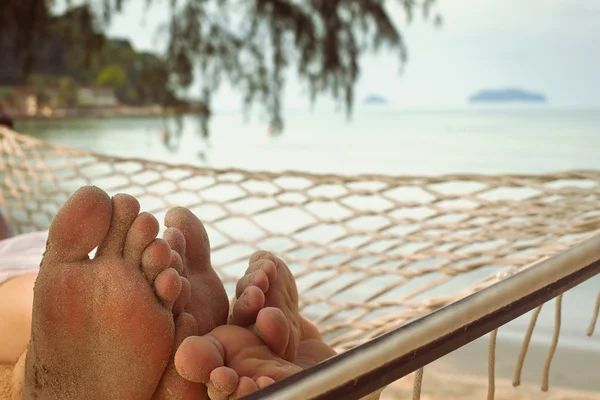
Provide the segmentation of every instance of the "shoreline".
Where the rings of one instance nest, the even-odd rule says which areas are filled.
[[[172,108],[164,108],[160,106],[145,106],[143,107],[132,107],[104,108],[70,110],[55,110],[48,114],[39,113],[35,115],[30,115],[22,113],[8,113],[9,117],[17,123],[21,121],[23,122],[58,121],[85,120],[89,120],[111,118],[158,118],[179,116],[192,115],[198,115],[201,110],[187,109],[177,112]]]

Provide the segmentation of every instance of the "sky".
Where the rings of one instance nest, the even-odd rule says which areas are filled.
[[[516,87],[547,94],[552,108],[600,108],[600,0],[438,0],[435,10],[442,15],[444,22],[442,28],[435,28],[432,22],[419,18],[407,27],[401,8],[397,6],[390,7],[391,13],[402,29],[409,50],[409,60],[400,76],[397,56],[392,54],[366,55],[362,61],[362,73],[356,89],[358,101],[371,94],[382,94],[392,105],[405,107],[446,108],[464,107],[469,96],[482,89]],[[110,36],[129,38],[138,49],[153,50],[159,48],[155,34],[167,14],[160,4],[145,14],[142,0],[128,2],[123,13],[114,19],[108,31]],[[286,108],[306,107],[310,103],[297,79],[290,74],[284,100]],[[225,85],[214,100],[214,108],[237,108],[241,103],[241,96]],[[318,104],[334,103],[326,99]]]

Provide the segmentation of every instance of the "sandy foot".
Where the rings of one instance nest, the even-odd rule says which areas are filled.
[[[175,329],[171,308],[181,293],[182,282],[176,270],[168,267],[172,264],[171,248],[163,239],[155,239],[159,229],[157,221],[147,213],[139,214],[139,203],[128,195],[117,195],[111,200],[106,193],[95,187],[86,187],[77,191],[60,210],[51,225],[47,246],[34,291],[32,334],[25,365],[24,399],[109,399],[146,400],[152,398],[168,363],[174,343]],[[95,258],[90,260],[87,255],[98,246]]]
[[[184,208],[175,208],[170,210],[165,217],[165,224],[168,228],[164,235],[165,240],[183,257],[183,267],[182,276],[186,277],[190,284],[190,299],[184,310],[192,315],[199,324],[199,334],[203,335],[215,328],[226,323],[229,307],[229,303],[225,289],[221,281],[211,265],[210,258],[210,246],[206,231],[200,220],[189,210]]]
[[[182,275],[182,292],[174,305],[173,311],[176,315],[181,312],[176,321],[176,331],[172,355],[160,385],[153,400],[171,399],[184,400],[193,400],[208,399],[207,389],[204,384],[183,379],[177,372],[174,365],[174,358],[175,352],[181,343],[188,337],[194,335],[204,335],[216,327],[226,323],[229,306],[226,293],[222,283],[211,266],[210,259],[210,247],[206,232],[200,220],[190,211],[184,208],[174,208],[169,211],[165,218],[165,224],[168,228],[165,232],[163,237],[172,249],[174,259],[179,257],[180,262],[173,267]]]
[[[209,397],[215,400],[243,397],[284,378],[335,355],[334,351],[323,342],[316,327],[298,313],[298,294],[293,276],[284,262],[269,252],[258,252],[251,257],[250,264],[245,276],[239,280],[236,292],[239,297],[234,306],[230,324],[218,327],[209,334],[201,337],[190,337],[184,340],[175,357],[178,372],[189,381],[206,383]]]

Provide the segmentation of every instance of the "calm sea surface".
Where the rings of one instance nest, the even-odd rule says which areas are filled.
[[[113,155],[147,158],[175,163],[189,163],[220,168],[232,167],[268,171],[297,170],[324,173],[358,174],[369,173],[423,175],[453,173],[542,173],[575,169],[600,169],[600,110],[504,110],[410,111],[384,108],[378,109],[357,109],[351,122],[347,121],[342,113],[294,111],[286,112],[286,130],[283,136],[269,137],[267,123],[256,119],[246,122],[240,112],[217,112],[211,124],[212,135],[209,146],[200,139],[197,121],[191,117],[184,118],[180,149],[171,152],[162,144],[161,133],[165,128],[174,129],[174,123],[152,118],[20,122],[16,129],[55,143],[84,148]],[[600,338],[585,338],[584,331],[589,321],[600,282],[597,278],[568,293],[564,301],[562,344],[600,349]],[[548,304],[540,317],[538,340],[548,342],[553,326],[553,307]],[[512,326],[516,337],[521,337],[527,320],[523,317],[503,331],[510,336]]]
[[[600,169],[600,110],[579,111],[521,110],[405,111],[385,109],[358,109],[350,123],[341,113],[290,111],[286,113],[286,132],[281,137],[269,137],[267,124],[256,119],[245,123],[242,114],[235,112],[217,112],[212,123],[211,148],[206,162],[212,167],[237,167],[256,170],[295,170],[352,174],[362,173],[407,174],[434,174],[460,172],[499,173],[541,173],[571,169]],[[144,118],[38,122],[19,123],[18,130],[58,143],[85,148],[116,155],[144,157],[172,162],[203,163],[197,154],[206,147],[200,138],[197,120],[185,118],[182,139],[183,146],[175,153],[169,152],[162,143],[160,134],[166,124],[160,119]]]

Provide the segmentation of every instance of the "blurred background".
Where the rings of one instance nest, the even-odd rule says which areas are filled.
[[[184,0],[177,2],[157,0],[56,1],[46,0],[3,0],[0,10],[0,102],[3,114],[14,120],[15,130],[55,142],[122,156],[142,156],[164,161],[264,170],[296,170],[339,173],[434,174],[460,172],[503,173],[537,173],[599,167],[596,149],[600,148],[600,79],[596,76],[600,66],[600,3],[594,0],[487,0],[396,0],[361,2],[342,0]]]

